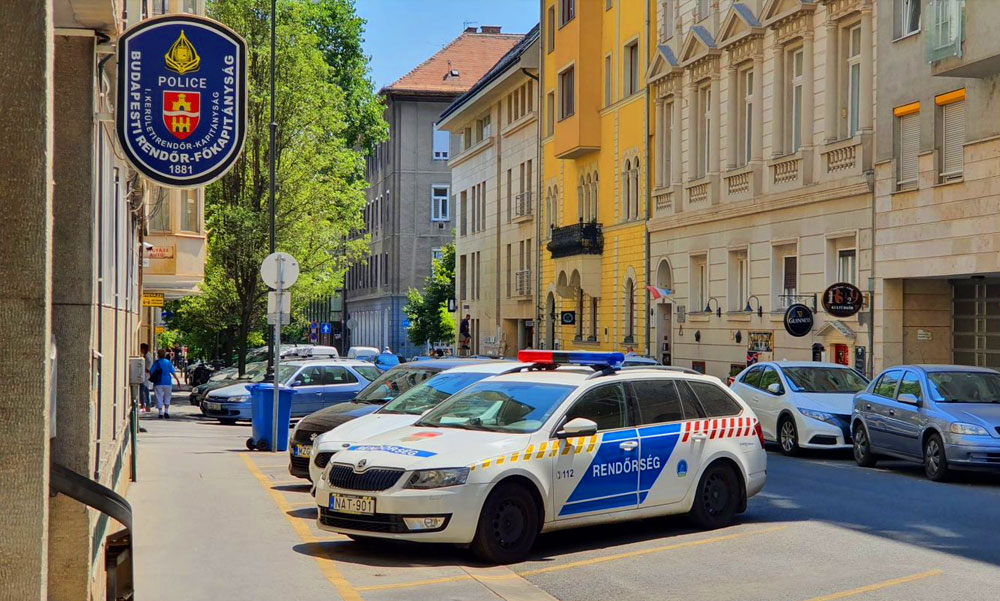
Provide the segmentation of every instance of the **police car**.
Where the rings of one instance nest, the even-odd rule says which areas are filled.
[[[621,353],[521,351],[519,360],[533,364],[519,371],[482,380],[456,393],[413,424],[372,437],[336,453],[317,482],[318,527],[357,538],[372,537],[469,545],[480,558],[493,563],[510,563],[524,559],[540,532],[593,524],[688,512],[697,524],[708,529],[724,527],[746,508],[747,499],[762,490],[766,477],[766,461],[760,424],[750,408],[715,378],[653,367],[618,370],[624,359]],[[568,362],[578,367],[557,367]]]

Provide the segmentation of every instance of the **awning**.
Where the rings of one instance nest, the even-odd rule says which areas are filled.
[[[839,320],[830,320],[820,327],[816,334],[820,336],[825,336],[834,330],[846,338],[852,340],[856,339],[856,333],[845,323]]]

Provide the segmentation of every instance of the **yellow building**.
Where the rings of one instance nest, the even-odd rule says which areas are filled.
[[[540,267],[537,299],[540,327],[536,328],[539,347],[646,351],[647,334],[646,301],[647,126],[648,118],[645,77],[649,54],[649,6],[641,0],[541,0],[541,89],[544,114],[541,126],[540,229]]]

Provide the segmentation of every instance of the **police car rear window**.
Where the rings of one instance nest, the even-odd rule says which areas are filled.
[[[705,410],[707,417],[718,417],[733,416],[739,414],[742,410],[741,406],[729,396],[727,392],[720,387],[716,385],[704,382],[689,382]]]

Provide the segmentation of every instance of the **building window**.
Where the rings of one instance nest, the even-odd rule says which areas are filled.
[[[555,96],[554,92],[549,92],[546,97],[546,136],[551,136],[554,134],[555,112]]]
[[[564,26],[575,18],[575,7],[576,3],[575,0],[560,0],[560,27]]]
[[[155,200],[151,204],[148,216],[149,232],[164,232],[168,233],[171,231],[170,220],[170,190],[161,188],[157,191]]]
[[[708,300],[708,274],[707,255],[699,255],[691,258],[690,265],[690,308],[691,312],[699,312],[704,310]]]
[[[506,295],[508,299],[512,296],[512,245],[507,243],[506,248]],[[520,244],[523,252],[523,240]]]
[[[612,70],[613,62],[612,57],[609,53],[605,58],[604,64],[605,106],[611,105],[613,101],[613,68]]]
[[[631,163],[631,159],[627,159],[625,163],[622,175],[622,206],[623,210],[622,212],[624,221],[630,220],[632,217],[630,213],[631,205],[631,192],[632,188],[631,183],[631,174],[632,170]]]
[[[626,281],[625,292],[625,309],[624,313],[625,321],[625,343],[634,343],[636,326],[635,284],[631,278]]]
[[[742,311],[749,297],[749,266],[746,250],[729,251],[728,305],[730,311]]]
[[[466,236],[468,232],[468,224],[469,218],[468,209],[468,191],[462,191],[460,195],[460,236]]]
[[[956,91],[936,97],[936,102],[940,107],[940,132],[939,136],[940,176],[940,181],[950,181],[962,178],[964,169],[965,115],[965,89]]]
[[[854,26],[847,31],[848,43],[848,56],[847,60],[848,80],[848,137],[852,137],[857,134],[859,127],[861,75],[861,26]]]
[[[640,64],[639,57],[638,40],[625,46],[624,53],[624,96],[628,97],[635,94],[639,91],[639,72]]]
[[[773,247],[772,265],[774,269],[772,280],[775,284],[773,291],[777,300],[774,304],[775,310],[783,310],[797,301],[798,290],[797,283],[797,260],[795,244]]]
[[[487,114],[476,120],[475,134],[474,143],[478,143],[491,136],[491,118],[489,114]]]
[[[791,121],[789,129],[790,137],[790,152],[795,153],[800,149],[802,142],[803,86],[803,69],[804,53],[802,49],[798,49],[791,52],[789,87],[790,105],[791,110],[786,117]]]
[[[660,140],[658,145],[660,156],[660,164],[661,166],[658,181],[659,186],[667,186],[672,183],[671,178],[671,148],[673,121],[673,102],[665,102],[663,106],[661,117],[663,123],[659,132]]]
[[[467,255],[461,255],[459,259],[459,273],[458,277],[459,285],[459,300],[467,300],[467,280],[468,276],[467,259]]]
[[[450,191],[448,186],[432,185],[432,221],[448,221],[450,218],[449,203],[449,197]]]
[[[448,160],[450,152],[450,135],[448,131],[439,130],[435,125],[433,133],[433,160]]]
[[[190,190],[186,189],[181,191],[181,220],[180,231],[187,232],[200,233],[201,229],[201,220],[199,200],[199,196],[197,190]]]
[[[895,109],[896,123],[894,150],[897,172],[897,188],[917,186],[919,172],[918,167],[919,141],[920,136],[919,121],[919,102],[908,105]]]
[[[750,68],[741,72],[738,77],[739,89],[739,96],[742,104],[738,119],[738,141],[739,147],[737,151],[737,167],[743,167],[751,161],[752,137],[754,133],[752,129],[754,70]]]
[[[661,15],[661,40],[665,41],[670,39],[673,35],[674,22],[673,17],[673,9],[669,0],[665,0],[660,3]]]
[[[698,93],[699,103],[699,121],[697,135],[699,161],[697,161],[698,168],[696,172],[698,177],[703,177],[707,175],[711,169],[711,148],[710,137],[712,124],[711,121],[711,109],[712,97],[710,85],[705,85],[700,88]]]
[[[640,169],[640,163],[638,158],[636,158],[633,163],[632,176],[632,186],[631,199],[632,203],[631,214],[631,218],[635,219],[639,218],[639,212],[640,200],[639,191]]]
[[[837,281],[855,284],[857,281],[856,270],[857,266],[855,249],[844,249],[838,250],[837,261]]]
[[[920,31],[921,0],[895,0],[896,3],[897,27],[896,37],[903,37]]]
[[[440,246],[435,248],[432,248],[431,252],[432,264],[437,261],[443,259],[443,250]]]
[[[575,71],[574,67],[570,67],[559,74],[560,111],[558,119],[563,120],[575,114]]]
[[[555,35],[556,31],[555,14],[555,6],[549,6],[547,13],[547,52],[552,53],[555,48]]]
[[[606,0],[605,2],[605,6],[606,10],[611,10],[609,9],[613,8],[613,0]]]

